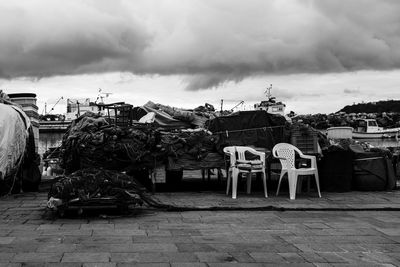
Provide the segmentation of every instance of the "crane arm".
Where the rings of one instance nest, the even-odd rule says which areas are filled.
[[[242,101],[241,101],[231,109],[232,112],[235,108],[244,103],[243,99]]]
[[[46,115],[53,111],[55,107],[63,98],[63,96],[61,96],[53,106],[50,110],[50,111],[45,114]]]

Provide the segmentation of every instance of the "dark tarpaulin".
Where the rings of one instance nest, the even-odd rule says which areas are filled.
[[[392,190],[395,186],[395,178],[394,170],[388,155],[383,152],[370,152],[362,151],[358,146],[349,146],[353,153],[354,174],[353,172],[353,190],[369,191]]]
[[[207,121],[206,128],[214,134],[219,135],[219,147],[234,145],[241,146],[239,145],[262,147],[271,150],[275,144],[282,142],[288,142],[290,133],[286,119],[283,116],[270,114],[264,111],[243,111],[234,113],[228,116],[223,116]]]
[[[351,151],[343,149],[338,149],[334,150],[333,149],[329,150],[323,150],[323,156],[318,163],[318,169],[320,177],[319,177],[321,185],[321,190],[331,192],[346,192],[351,191],[352,187],[353,169],[353,155]]]

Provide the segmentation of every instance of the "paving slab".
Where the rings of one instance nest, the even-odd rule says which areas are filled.
[[[74,252],[76,253],[65,252],[62,258],[62,262],[83,262],[85,263],[90,262],[94,263],[99,262],[109,262],[112,255],[108,252]]]

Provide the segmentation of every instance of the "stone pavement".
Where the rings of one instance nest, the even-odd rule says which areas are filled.
[[[278,179],[268,181],[268,198],[263,198],[262,183],[260,179],[252,182],[252,193],[247,195],[245,191],[246,187],[245,180],[239,181],[238,186],[237,199],[233,199],[225,194],[226,184],[225,180],[220,182],[215,179],[207,181],[202,181],[196,171],[186,171],[185,178],[172,187],[174,192],[162,189],[156,193],[154,197],[164,204],[170,205],[176,208],[176,210],[262,210],[378,210],[400,210],[400,190],[387,191],[367,192],[356,191],[341,193],[322,192],[322,198],[318,198],[315,188],[311,188],[310,192],[302,192],[296,195],[295,201],[289,199],[288,186],[287,181],[283,180],[279,196],[276,196],[276,191]],[[313,183],[310,184],[315,187]]]
[[[189,193],[157,193],[157,198],[173,203],[189,205],[202,208],[213,205],[211,202],[219,198],[218,205],[231,205],[236,202],[235,207],[250,207],[250,203],[267,206],[273,203],[293,208],[285,211],[267,210],[231,210],[163,211],[151,209],[140,209],[127,216],[103,216],[47,219],[44,215],[46,193],[35,193],[10,196],[0,199],[0,266],[287,266],[400,266],[400,212],[388,210],[389,206],[398,207],[399,192],[373,192],[365,193],[355,192],[343,194],[324,194],[322,200],[313,196],[302,195],[296,201],[288,201],[286,196],[264,199],[260,191],[248,196],[241,193],[236,201],[219,192],[190,193],[193,200],[189,203]],[[360,210],[294,210],[300,204],[303,209],[309,204],[325,206],[329,204],[333,207],[362,204],[367,208],[371,205],[384,204],[385,209],[364,211]]]
[[[322,192],[322,198],[318,198],[317,193],[313,192],[297,194],[296,200],[290,200],[288,193],[284,191],[280,192],[279,196],[275,196],[275,192],[269,192],[269,197],[264,199],[262,191],[255,192],[248,195],[244,192],[238,192],[237,199],[232,199],[231,195],[227,196],[221,191],[191,192],[162,192],[156,193],[154,197],[162,203],[174,206],[178,210],[253,210],[348,210],[400,210],[400,190],[392,191],[366,192],[352,191],[354,192],[334,193]]]

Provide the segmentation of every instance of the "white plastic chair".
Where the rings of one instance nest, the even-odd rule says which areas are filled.
[[[279,159],[282,166],[282,168],[280,176],[276,195],[278,195],[282,179],[286,173],[288,175],[289,189],[290,199],[293,200],[295,199],[298,177],[304,175],[314,175],[317,187],[319,197],[321,197],[318,172],[315,156],[305,155],[296,147],[290,144],[286,143],[279,143],[274,146],[272,153],[274,157]],[[300,158],[307,159],[311,161],[311,168],[296,168],[295,161],[295,155],[297,152]]]
[[[247,194],[250,194],[251,190],[251,186],[252,176],[253,173],[261,173],[263,177],[264,194],[266,198],[268,197],[267,192],[266,177],[265,166],[266,168],[265,159],[265,153],[257,151],[251,147],[239,146],[230,146],[224,148],[224,153],[230,156],[230,163],[229,167],[227,171],[227,187],[226,192],[227,196],[229,193],[231,182],[232,184],[232,198],[236,200],[237,194],[237,184],[238,178],[240,173],[247,175]],[[246,160],[245,156],[245,152],[249,152],[260,158],[260,160]]]

